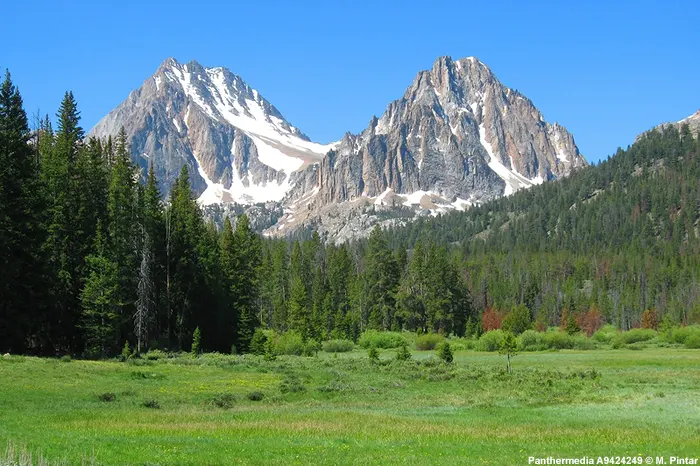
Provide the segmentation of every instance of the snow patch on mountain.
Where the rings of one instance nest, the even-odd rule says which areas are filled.
[[[529,187],[536,184],[540,184],[544,181],[541,176],[531,180],[508,168],[495,156],[491,143],[487,140],[484,124],[479,124],[479,133],[480,141],[490,158],[488,165],[497,175],[505,181],[506,185],[504,192],[504,196],[508,196],[520,189]]]

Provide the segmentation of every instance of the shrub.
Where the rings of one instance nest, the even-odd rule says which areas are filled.
[[[686,348],[693,349],[700,349],[700,334],[694,334],[685,339],[685,344]]]
[[[122,361],[126,361],[131,357],[132,353],[130,349],[129,342],[125,340],[125,343],[121,353],[121,359]]]
[[[664,333],[662,337],[664,340],[670,343],[682,344],[686,344],[687,340],[695,336],[700,336],[700,326],[696,325],[691,326],[677,327],[669,327]]]
[[[200,354],[201,350],[201,332],[198,326],[196,328],[193,333],[192,341],[191,350],[192,355],[196,356]]]
[[[323,351],[330,353],[348,352],[353,350],[354,344],[352,341],[343,339],[327,340],[322,345]]]
[[[159,402],[155,400],[147,400],[142,403],[142,406],[152,409],[160,409],[160,407],[161,407]]]
[[[574,338],[566,332],[558,331],[551,331],[544,334],[543,341],[547,348],[554,349],[570,349],[574,348]]]
[[[116,396],[115,393],[110,392],[106,392],[99,395],[98,394],[98,399],[103,402],[112,402],[116,400]]]
[[[249,346],[250,353],[257,355],[265,355],[265,346],[268,340],[268,338],[264,331],[260,328],[257,328],[254,333]]]
[[[539,351],[545,349],[546,347],[543,340],[544,335],[542,333],[532,330],[527,330],[519,336],[519,347],[521,351]]]
[[[363,332],[358,341],[359,345],[364,348],[368,348],[372,347],[386,349],[397,348],[408,343],[405,337],[399,333],[395,332],[382,332],[374,330],[368,330]]]
[[[65,355],[61,357],[60,360],[62,362],[68,363],[72,361],[72,359],[70,355]]]
[[[594,341],[588,338],[583,335],[577,335],[573,337],[573,348],[579,350],[592,350],[596,349],[596,345]]]
[[[628,331],[618,334],[613,340],[613,346],[618,347],[630,344],[647,341],[653,339],[657,335],[656,331],[649,329],[632,329]]]
[[[220,393],[214,395],[210,401],[213,405],[223,409],[230,409],[234,404],[237,400],[235,395],[230,393]]]
[[[251,401],[262,401],[264,398],[264,393],[259,391],[255,391],[248,393],[247,398]]]
[[[480,351],[490,351],[488,352],[496,351],[499,349],[501,341],[503,337],[503,330],[492,330],[485,333],[481,336],[477,345],[476,349]]]
[[[401,361],[405,361],[410,360],[412,356],[410,351],[409,350],[407,345],[404,345],[398,348],[396,355],[396,360]]]
[[[444,341],[444,337],[439,334],[429,333],[419,336],[416,340],[415,347],[419,350],[434,350],[438,344]]]
[[[603,343],[610,343],[615,337],[618,333],[618,330],[613,326],[608,324],[599,329],[598,331],[593,334],[593,339],[598,342]]]
[[[519,335],[528,329],[531,323],[530,310],[524,305],[517,305],[504,318],[502,322],[501,328],[505,331],[511,332],[515,335]]]
[[[308,340],[307,341],[304,346],[304,355],[307,356],[311,357],[312,356],[316,356],[319,351],[321,350],[321,344],[317,341],[312,338]]]
[[[449,342],[445,341],[445,342],[441,343],[437,351],[438,357],[447,363],[451,363],[453,360],[453,354]]]
[[[295,355],[299,356],[304,354],[305,346],[303,339],[300,333],[296,331],[291,330],[279,335],[278,335],[274,344],[274,353],[278,355]]]
[[[143,355],[143,358],[147,360],[158,360],[167,358],[167,354],[164,352],[160,350],[156,349],[152,349],[147,352]]]
[[[306,386],[302,382],[297,376],[289,376],[283,380],[280,385],[280,391],[283,393],[295,393],[302,392],[306,391]]]
[[[369,350],[368,352],[368,356],[371,362],[378,362],[379,360],[379,355],[378,351],[376,347],[372,346]]]

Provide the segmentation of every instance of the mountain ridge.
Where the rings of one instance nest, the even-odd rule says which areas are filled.
[[[183,65],[171,57],[162,62],[155,74],[95,126],[89,135],[104,137],[125,126],[135,162],[143,168],[153,163],[165,195],[182,165],[190,167],[193,187],[201,204],[277,202],[285,206],[285,216],[275,232],[284,234],[315,219],[328,205],[343,204],[361,199],[384,208],[406,207],[435,214],[452,209],[463,209],[527,187],[568,175],[572,170],[587,165],[571,134],[561,125],[547,123],[541,113],[526,96],[503,85],[486,65],[473,56],[457,60],[440,56],[429,70],[420,70],[401,98],[390,102],[381,117],[372,116],[366,129],[358,134],[346,132],[340,140],[329,144],[316,143],[285,119],[279,110],[236,74],[223,67],[206,68],[193,60]]]

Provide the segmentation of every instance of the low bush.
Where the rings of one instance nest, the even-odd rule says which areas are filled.
[[[103,402],[112,402],[116,400],[116,394],[111,392],[108,392],[98,395],[98,399]]]
[[[612,343],[613,348],[619,348],[627,345],[651,340],[652,339],[657,336],[657,331],[650,329],[643,329],[633,329],[619,334],[613,338]]]
[[[604,326],[594,333],[592,337],[594,340],[600,343],[610,343],[618,334],[617,328],[609,324]]]
[[[592,350],[596,349],[596,344],[592,339],[588,338],[583,335],[577,335],[573,337],[573,348],[579,350]]]
[[[691,349],[700,349],[700,334],[693,334],[691,335],[685,339],[685,347]]]
[[[223,409],[230,409],[234,405],[237,400],[235,395],[230,393],[220,393],[214,395],[209,402],[213,405]]]
[[[469,349],[471,349],[472,348],[467,348],[464,343],[458,342],[456,343],[450,343],[453,352],[462,351]]]
[[[168,356],[168,354],[161,350],[157,349],[152,349],[142,355],[142,358],[148,360],[157,360],[166,359]]]
[[[366,349],[372,347],[386,349],[397,348],[403,345],[407,345],[409,343],[405,337],[399,333],[395,332],[382,332],[374,330],[368,330],[363,332],[358,341],[358,343],[361,347]]]
[[[254,391],[247,394],[247,396],[248,400],[253,401],[262,401],[264,398],[264,393],[259,391]]]
[[[473,350],[478,340],[464,337],[460,338],[454,338],[450,339],[450,343],[454,351],[469,350]]]
[[[420,335],[416,340],[415,345],[416,349],[423,351],[430,350],[434,350],[438,344],[444,341],[444,337],[440,334],[428,333],[429,334]]]
[[[486,351],[490,352],[498,350],[502,341],[504,332],[500,330],[492,330],[485,333],[481,336],[475,349],[479,351]]]
[[[65,355],[60,358],[61,363],[62,362],[64,362],[68,363],[72,361],[72,359],[70,355]]]
[[[700,325],[691,325],[693,326],[674,327],[670,327],[660,336],[663,340],[669,343],[681,344],[683,345],[687,344],[688,339],[695,337],[700,337]]]
[[[321,344],[313,338],[308,340],[307,340],[304,346],[304,353],[303,351],[304,356],[310,356],[308,357],[316,356],[321,349]]]
[[[573,349],[575,345],[575,337],[565,332],[557,330],[558,331],[550,331],[544,334],[543,342],[547,348],[552,349]]]
[[[396,360],[401,361],[407,361],[411,359],[412,355],[408,348],[408,346],[404,345],[398,348],[396,355]]]
[[[280,355],[295,355],[300,356],[304,354],[305,349],[305,345],[301,334],[295,331],[289,331],[276,336],[273,346],[275,354]]]
[[[150,409],[160,409],[160,407],[161,407],[159,402],[155,400],[147,400],[143,402],[142,405],[143,406]]]
[[[330,340],[323,342],[322,347],[324,352],[333,353],[348,352],[352,351],[354,347],[354,343],[352,341],[343,339],[337,339],[333,340]]]
[[[298,377],[294,376],[289,376],[282,381],[280,385],[280,391],[283,393],[295,393],[302,392],[306,391],[306,387],[303,383]]]
[[[520,351],[540,351],[547,348],[544,344],[544,334],[533,330],[525,330],[518,338],[518,343]]]

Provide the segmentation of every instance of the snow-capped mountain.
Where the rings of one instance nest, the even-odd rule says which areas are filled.
[[[488,67],[473,57],[454,61],[448,57],[440,57],[430,70],[420,72],[402,98],[391,103],[380,118],[374,118],[360,135],[347,134],[323,160],[299,172],[295,177],[294,186],[286,200],[290,207],[286,216],[281,219],[278,228],[284,230],[311,220],[316,228],[323,228],[323,218],[317,219],[313,212],[330,204],[362,201],[378,206],[414,206],[436,212],[459,209],[569,174],[573,170],[588,164],[579,152],[572,136],[560,125],[547,123],[532,102],[520,93],[501,84]],[[333,213],[334,223],[339,215]]]
[[[245,204],[269,201],[280,201],[290,189],[290,174],[309,164],[320,161],[333,144],[324,145],[313,142],[298,129],[287,122],[279,111],[239,77],[224,68],[205,68],[196,62],[181,64],[171,58],[164,62],[153,76],[149,78],[120,105],[100,121],[90,133],[95,136],[104,137],[116,134],[123,126],[130,141],[135,161],[145,168],[151,161],[166,193],[184,163],[189,166],[194,189],[200,194],[200,203],[235,202]]]
[[[561,125],[547,123],[537,108],[522,94],[501,84],[486,65],[472,57],[456,60],[441,56],[429,70],[419,72],[412,85],[359,135],[347,133],[340,141],[325,145],[313,142],[285,119],[278,110],[240,78],[224,68],[205,68],[195,62],[181,64],[171,58],[165,61],[151,78],[97,124],[90,134],[101,137],[116,134],[123,126],[130,141],[134,160],[145,169],[152,162],[165,195],[183,165],[189,166],[193,185],[201,204],[275,202],[283,207],[284,214],[268,233],[285,234],[301,226],[311,226],[334,237],[361,235],[377,218],[363,214],[365,206],[372,206],[372,210],[430,213],[461,209],[569,174],[572,170],[586,165],[571,135]]]

